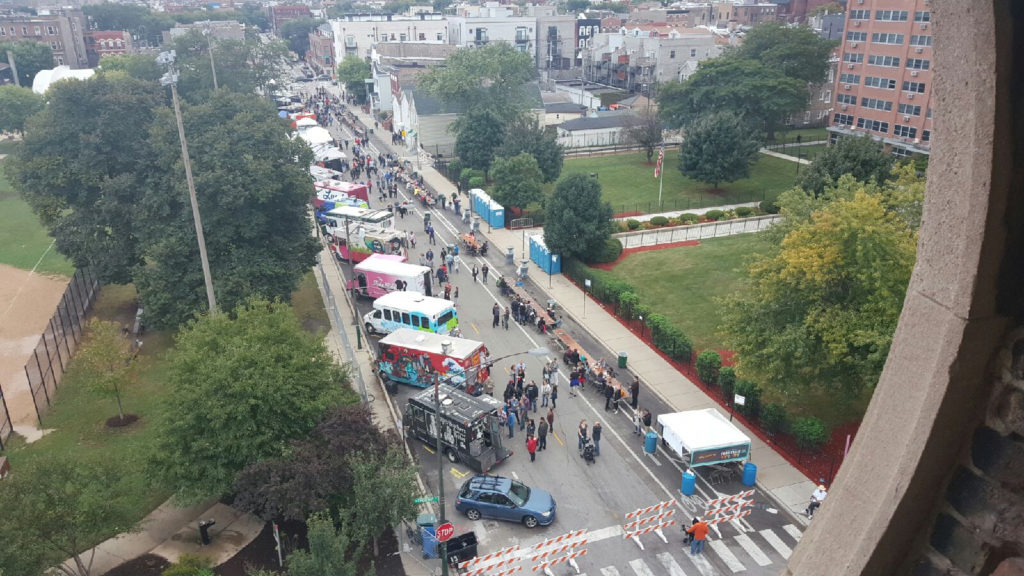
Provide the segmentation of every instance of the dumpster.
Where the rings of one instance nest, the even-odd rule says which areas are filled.
[[[696,475],[692,471],[688,470],[682,474],[681,491],[684,495],[692,495],[695,493],[696,479]]]
[[[648,431],[645,436],[644,449],[646,453],[651,454],[655,454],[657,446],[658,438],[658,434],[652,431]]]
[[[454,537],[447,542],[446,555],[449,564],[461,562],[471,559],[477,555],[477,538],[474,532],[470,531],[458,536]]]
[[[618,368],[623,369],[627,368],[627,364],[628,354],[624,351],[620,351],[618,354]]]
[[[751,462],[747,462],[744,467],[742,479],[743,484],[747,486],[754,486],[756,482],[757,470],[757,466]]]
[[[423,526],[421,532],[423,536],[422,549],[423,559],[438,558],[438,541],[435,535],[436,527],[431,525],[432,526]]]

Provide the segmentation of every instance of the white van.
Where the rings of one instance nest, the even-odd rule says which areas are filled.
[[[388,334],[399,328],[407,328],[432,332],[439,334],[448,334],[458,326],[457,312],[452,302],[444,299],[427,296],[417,292],[396,291],[377,298],[373,304],[374,310],[363,316],[365,327],[369,333]]]

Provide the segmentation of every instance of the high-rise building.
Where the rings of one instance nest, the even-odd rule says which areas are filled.
[[[835,101],[830,126],[830,140],[849,134],[866,134],[883,142],[896,156],[917,153],[929,154],[932,135],[932,40],[930,0],[848,0],[847,5],[845,35],[840,51],[839,68],[834,87]]]

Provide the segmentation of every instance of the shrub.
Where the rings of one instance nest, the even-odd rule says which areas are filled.
[[[722,390],[723,397],[731,399],[736,379],[735,371],[733,367],[725,366],[719,369],[718,385]]]
[[[696,367],[700,380],[706,384],[714,384],[718,382],[718,378],[721,365],[721,357],[718,352],[711,350],[705,350],[699,354],[697,358]]]
[[[692,356],[692,343],[682,330],[670,322],[664,315],[657,314],[644,315],[646,323],[651,331],[651,339],[655,346],[671,358],[678,361],[689,362]]]
[[[654,226],[658,227],[662,227],[668,225],[669,221],[667,217],[661,216],[656,216],[650,219],[650,223]]]
[[[620,241],[614,238],[607,238],[603,247],[590,256],[589,263],[608,263],[616,261],[621,254],[623,249]]]
[[[679,215],[679,220],[686,223],[696,223],[700,221],[700,216],[696,214],[692,213],[684,213]]]
[[[463,168],[459,174],[459,179],[464,187],[479,188],[486,182],[485,177],[486,175],[484,171],[470,168]],[[478,186],[474,185],[473,182],[477,177],[483,182]]]
[[[713,221],[721,220],[725,215],[725,211],[714,209],[716,210],[711,210],[707,211],[704,215],[706,219]]]
[[[812,417],[798,419],[793,423],[792,430],[795,439],[798,445],[802,448],[813,452],[817,452],[824,446],[828,439],[828,432],[820,419]]]
[[[736,215],[741,218],[746,218],[752,216],[754,213],[754,209],[750,207],[746,206],[740,206],[735,209]]]
[[[777,203],[773,200],[766,200],[759,203],[759,209],[765,214],[778,214],[780,209]]]
[[[626,225],[629,230],[633,231],[639,229],[641,224],[639,220],[633,219],[626,220]]]
[[[479,188],[483,188],[486,183],[484,177],[480,176],[475,176],[469,179],[468,184],[471,189]]]
[[[781,404],[772,402],[764,405],[759,418],[761,424],[765,431],[772,435],[785,431],[788,424],[788,415],[785,407]]]
[[[464,168],[462,162],[456,159],[449,162],[448,167],[449,174],[455,175],[457,179],[461,180],[461,173]]]
[[[204,556],[187,554],[183,554],[178,561],[170,566],[162,572],[161,576],[212,576],[213,573],[211,569],[212,563],[210,559]]]
[[[749,417],[757,417],[760,412],[761,406],[761,396],[762,392],[759,386],[750,380],[741,379],[736,381],[733,393],[744,397],[744,404],[736,406],[737,411]]]
[[[640,297],[636,293],[629,291],[620,294],[618,299],[619,309],[619,315],[625,319],[632,320],[637,317],[637,313],[636,308],[640,301]]]

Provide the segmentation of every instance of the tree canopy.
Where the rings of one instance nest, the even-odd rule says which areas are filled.
[[[378,540],[386,530],[416,516],[417,506],[413,501],[420,493],[416,480],[417,468],[409,462],[401,446],[393,445],[384,453],[364,451],[352,457],[349,464],[354,480],[352,492],[347,511],[355,535],[360,542],[372,541],[374,557],[379,555]]]
[[[30,116],[42,110],[44,103],[43,97],[33,92],[30,88],[11,85],[1,85],[0,90],[0,132],[23,132],[26,122]]]
[[[606,202],[602,201],[600,184],[596,179],[584,174],[570,174],[559,181],[554,192],[547,202],[544,229],[544,241],[551,253],[560,255],[564,258],[576,258],[583,259],[603,249],[611,231],[612,207]]]
[[[279,458],[289,453],[292,441],[307,436],[328,408],[339,403],[346,395],[347,375],[342,367],[335,364],[323,341],[305,331],[288,305],[252,299],[229,314],[202,317],[186,325],[175,338],[176,346],[168,356],[167,383],[169,389],[167,416],[158,424],[157,446],[153,453],[153,467],[159,481],[188,503],[223,495],[231,488],[237,473],[247,466],[266,459]]]
[[[7,63],[7,52],[9,51],[13,54],[18,73],[19,81],[22,87],[31,88],[34,78],[40,70],[55,68],[52,50],[48,44],[27,40],[22,40],[15,42],[0,42],[0,61]]]
[[[780,243],[755,259],[749,269],[751,288],[723,299],[723,328],[729,347],[737,351],[737,368],[741,374],[757,379],[784,394],[795,394],[814,388],[851,397],[875,385],[887,356],[915,259],[917,234],[897,205],[920,202],[913,193],[861,183],[846,176],[825,197],[816,197],[796,188],[780,196],[779,203],[787,218]],[[902,183],[921,190],[911,180],[917,177],[907,172]]]
[[[264,41],[258,34],[244,40],[207,38],[196,28],[175,39],[174,46],[177,56],[177,67],[180,73],[178,89],[183,99],[194,102],[202,101],[213,88],[213,71],[210,60],[210,52],[212,47],[218,87],[247,95],[258,91],[266,92],[271,80],[279,83],[284,76],[288,48],[281,40]]]
[[[629,141],[644,149],[649,164],[652,160],[656,148],[664,141],[663,132],[663,125],[656,112],[647,109],[641,112],[638,116],[625,130],[625,134]]]
[[[820,37],[814,30],[807,26],[791,26],[781,22],[765,22],[754,27],[747,32],[742,44],[736,49],[738,57],[759,62],[765,67],[781,71],[785,76],[808,83],[820,83],[825,81],[828,73],[828,60],[836,42]]]
[[[489,169],[498,149],[502,145],[504,138],[504,129],[501,118],[495,113],[488,110],[477,110],[464,115],[458,123],[454,151],[464,166],[485,171]]]
[[[75,361],[71,369],[78,373],[86,387],[115,398],[117,402],[118,417],[123,421],[124,413],[122,402],[122,393],[132,381],[131,362],[136,352],[131,342],[119,323],[101,320],[94,318],[88,322],[88,337],[75,356]]]
[[[122,73],[140,80],[156,82],[162,77],[165,71],[156,61],[152,54],[128,54],[124,55],[106,55],[100,59],[98,72],[102,74]]]
[[[562,169],[564,156],[564,148],[559,144],[555,133],[543,129],[532,115],[525,114],[517,117],[505,124],[504,140],[496,155],[506,157],[511,157],[524,152],[528,153],[534,157],[543,175],[543,182],[552,182],[558,179]]]
[[[348,55],[338,64],[337,73],[339,82],[345,86],[346,92],[349,96],[354,97],[358,103],[362,104],[366,102],[366,95],[365,80],[371,77],[371,71],[369,63],[365,60],[354,55]]]
[[[357,576],[358,568],[354,559],[358,554],[351,553],[352,543],[350,525],[344,521],[336,525],[329,514],[318,512],[307,519],[309,550],[298,550],[289,555],[287,561],[288,576]],[[361,547],[356,545],[355,553],[360,551]]]
[[[490,110],[505,122],[528,109],[529,102],[524,85],[537,75],[531,55],[515,50],[509,43],[497,42],[473,49],[456,51],[447,58],[444,65],[432,68],[418,79],[419,87],[442,102],[449,109],[457,108],[466,111]]]
[[[820,195],[827,187],[834,185],[841,176],[849,174],[858,181],[865,182],[873,181],[883,182],[890,177],[894,159],[892,155],[885,152],[881,143],[867,136],[861,137],[852,136],[839,138],[836,143],[828,147],[818,155],[812,163],[803,173],[798,183],[803,189]]]
[[[700,119],[686,130],[685,137],[681,147],[679,168],[684,175],[698,181],[710,184],[717,189],[720,182],[731,182],[749,176],[750,168],[758,153],[759,144],[749,126],[745,125],[736,115],[729,112],[720,112]]]
[[[279,32],[279,36],[286,41],[289,49],[299,55],[300,58],[304,57],[309,50],[310,46],[309,39],[309,34],[319,26],[323,22],[309,17],[303,17],[297,19],[286,21],[280,27]]]
[[[494,181],[494,187],[491,194],[495,201],[506,207],[524,208],[534,202],[540,201],[543,197],[542,174],[534,157],[525,152],[509,158],[497,157],[491,167],[491,176]]]

